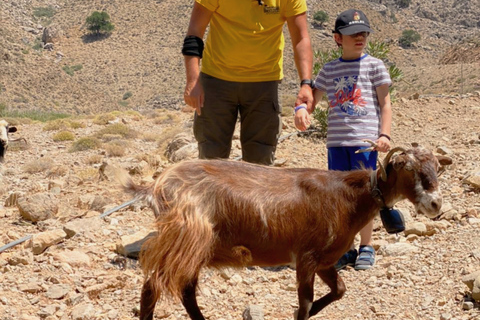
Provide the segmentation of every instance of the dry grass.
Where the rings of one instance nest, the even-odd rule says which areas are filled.
[[[157,141],[161,136],[159,134],[148,132],[142,134],[142,139],[143,141],[152,142]]]
[[[96,137],[100,139],[102,139],[104,135],[118,135],[122,137],[127,139],[131,138],[135,138],[139,133],[129,128],[127,125],[119,123],[115,123],[117,124],[112,124],[100,130],[96,133]]]
[[[69,170],[68,166],[62,165],[57,165],[59,166],[54,166],[50,169],[47,172],[47,176],[48,178],[61,177],[65,176],[68,172]]]
[[[78,172],[77,175],[80,178],[84,181],[94,181],[98,179],[99,178],[99,174],[98,169],[92,168],[87,168]]]
[[[99,148],[101,145],[101,141],[94,137],[82,137],[74,142],[71,147],[70,146],[69,152],[76,152],[90,150]]]
[[[56,142],[67,141],[73,141],[75,138],[75,134],[69,131],[61,131],[53,135],[52,139]]]
[[[85,163],[88,165],[91,165],[101,163],[103,160],[103,156],[99,155],[92,155],[85,159]]]
[[[163,131],[158,141],[157,145],[160,150],[162,154],[164,154],[167,148],[169,142],[178,134],[183,132],[182,128],[176,127],[171,127],[173,128],[168,128]]]
[[[93,123],[99,125],[105,125],[112,121],[116,119],[116,116],[112,113],[106,113],[102,114],[96,115],[94,119],[93,118]]]
[[[125,146],[121,144],[115,143],[117,141],[111,141],[113,142],[104,145],[103,147],[105,150],[108,157],[122,157],[124,156],[126,152],[126,148]]]
[[[44,172],[51,169],[54,165],[54,163],[52,159],[43,157],[36,160],[32,161],[28,163],[23,166],[23,171],[28,173],[31,174],[35,173]]]

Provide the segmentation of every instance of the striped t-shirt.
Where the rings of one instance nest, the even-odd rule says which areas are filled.
[[[340,58],[325,64],[315,79],[315,88],[326,92],[329,103],[327,140],[327,148],[333,147],[356,146],[370,146],[362,139],[377,140],[380,132],[380,108],[377,98],[376,87],[386,84],[391,85],[392,81],[386,68],[382,61],[365,53],[361,58],[354,60],[344,60]]]

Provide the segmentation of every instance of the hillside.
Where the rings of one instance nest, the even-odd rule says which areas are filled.
[[[188,23],[192,2],[185,0],[144,1],[140,2],[87,0],[69,1],[44,1],[18,0],[0,2],[2,21],[0,29],[0,104],[11,110],[46,110],[76,114],[90,114],[119,109],[142,110],[161,107],[180,108],[183,104],[184,68],[180,48]],[[390,43],[390,61],[398,66],[405,74],[404,80],[396,85],[400,96],[408,97],[412,94],[458,94],[476,91],[480,88],[478,54],[479,50],[478,19],[480,8],[475,2],[441,1],[413,1],[408,8],[402,9],[395,6],[394,1],[331,1],[308,0],[312,39],[315,51],[334,48],[331,32],[336,14],[349,7],[359,7],[367,13],[376,32],[371,39]],[[96,10],[108,12],[115,29],[111,36],[97,39],[89,36],[84,24],[86,17]],[[296,94],[298,79],[293,64],[291,49],[287,44],[286,75],[281,87],[282,93],[288,95]],[[413,29],[420,33],[422,39],[412,48],[402,50],[397,41],[405,29]],[[324,27],[315,26],[312,16],[318,10],[326,11],[331,17]],[[42,35],[45,27],[56,34],[49,49],[42,49]],[[75,67],[81,68],[70,75],[64,70]],[[130,98],[124,99],[126,93]]]

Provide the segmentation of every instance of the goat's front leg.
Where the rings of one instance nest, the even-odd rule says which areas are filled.
[[[310,317],[316,314],[328,305],[334,301],[341,299],[344,294],[346,290],[345,284],[334,267],[330,267],[330,268],[323,270],[317,272],[318,276],[328,285],[331,290],[328,294],[313,302],[313,304],[309,312]]]
[[[297,288],[299,303],[299,309],[295,313],[295,320],[307,320],[309,317],[309,311],[312,304],[314,293],[313,287],[314,283],[314,278],[315,274],[308,271],[303,268],[297,264],[296,274],[297,278],[298,290]]]
[[[198,306],[196,298],[196,291],[197,283],[198,279],[192,279],[189,284],[184,287],[182,294],[182,302],[187,312],[192,320],[205,320]]]

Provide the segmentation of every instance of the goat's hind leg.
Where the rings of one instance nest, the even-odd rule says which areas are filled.
[[[196,290],[198,278],[192,280],[189,284],[185,286],[182,292],[182,303],[186,310],[192,320],[205,320],[198,306],[196,298]]]
[[[142,288],[141,296],[140,309],[140,320],[152,320],[156,302],[154,297],[151,283],[152,279],[150,277],[144,284]]]
[[[313,302],[312,306],[309,312],[309,317],[316,315],[320,311],[331,303],[342,298],[346,290],[345,284],[334,267],[332,267],[317,272],[318,276],[325,282],[331,290],[328,294]]]

